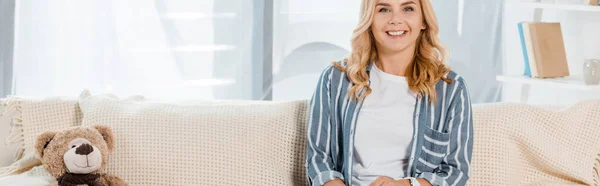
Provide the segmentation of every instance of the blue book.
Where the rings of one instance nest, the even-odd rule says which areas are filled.
[[[523,24],[527,24],[523,22],[522,22],[518,24],[518,28],[521,42],[522,50],[523,53],[525,66],[524,75],[530,77],[532,76],[531,73],[529,62],[529,58],[527,50],[526,43],[524,36],[523,29]]]

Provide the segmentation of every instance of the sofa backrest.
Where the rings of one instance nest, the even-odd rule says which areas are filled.
[[[553,106],[545,107],[511,103],[502,103],[474,105],[474,140],[473,155],[471,165],[472,172],[468,185],[568,185],[573,184],[600,185],[598,175],[600,168],[600,100],[590,100],[566,107]]]
[[[215,101],[192,103],[167,103],[142,100],[122,100],[104,96],[91,96],[81,100],[80,104],[84,118],[81,125],[88,126],[99,124],[110,126],[116,135],[116,147],[109,160],[109,166],[106,171],[120,176],[132,185],[306,185],[304,162],[307,113],[307,101],[282,101],[274,102],[252,101]]]
[[[67,99],[34,100],[12,99],[6,107],[5,112],[15,114],[13,118],[21,119],[19,125],[58,131],[62,126],[47,127],[45,121],[57,121],[64,124],[81,123],[86,126],[100,124],[111,126],[117,135],[117,149],[112,155],[106,172],[120,175],[133,185],[160,185],[170,180],[167,185],[191,185],[195,183],[243,185],[305,185],[304,159],[308,100],[288,102],[221,101],[182,103],[163,103],[144,100],[121,100],[108,97],[92,96],[81,100]],[[593,172],[600,169],[600,147],[600,101],[586,101],[567,107],[544,107],[510,103],[474,104],[474,146],[469,185],[510,185],[568,183],[598,184],[598,172]],[[35,136],[32,131],[23,130],[29,127],[17,127],[17,132],[24,132],[22,143],[33,140]],[[6,120],[0,120],[0,130],[12,124]],[[63,117],[57,113],[70,113],[73,117]],[[23,144],[23,149],[34,144]],[[2,155],[14,153],[3,151]],[[33,105],[23,107],[24,103]]]

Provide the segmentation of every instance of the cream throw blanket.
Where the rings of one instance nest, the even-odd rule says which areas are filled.
[[[474,105],[474,145],[471,174],[468,185],[600,185],[598,176],[600,145],[600,101],[589,101],[580,103],[564,109],[551,109],[518,104],[494,104]],[[5,113],[16,111],[15,124],[10,142],[22,144],[17,157],[22,160],[28,159],[30,153],[25,152],[31,150],[34,137],[40,131],[54,129],[76,125],[81,122],[82,115],[76,100],[63,100],[59,99],[41,100],[9,99]],[[304,112],[299,109],[305,107],[306,102],[297,102],[295,106],[284,108],[294,110],[296,125],[275,125],[280,132],[271,134],[273,138],[283,138],[282,142],[293,141],[292,146],[286,146],[285,151],[295,153],[287,155],[289,159],[302,161],[305,152],[304,135],[290,135],[284,131],[303,131],[295,126],[304,126],[306,121],[302,119]],[[297,167],[281,167],[277,170],[270,170],[290,175],[285,179],[304,178],[303,171],[298,171]],[[0,168],[0,172],[13,170],[20,164],[17,162],[11,167]],[[249,169],[262,165],[258,162],[243,166]],[[230,107],[229,113],[235,110],[244,111],[244,107]],[[293,183],[304,183],[301,179]],[[296,161],[295,165],[303,166]],[[179,162],[184,165],[189,162]],[[256,150],[262,146],[255,146]],[[289,128],[279,128],[285,126]]]
[[[599,185],[598,172],[600,165],[600,101],[590,101],[579,103],[561,110],[543,108],[519,104],[496,104],[478,105],[474,107],[474,146],[472,164],[472,174],[468,185],[569,185],[573,184],[594,185]]]
[[[37,135],[45,131],[54,130],[60,130],[64,128],[81,125],[82,118],[83,116],[79,107],[77,99],[64,97],[51,97],[43,99],[33,99],[17,97],[11,97],[11,98],[0,100],[0,104],[3,111],[0,115],[5,116],[12,116],[13,118],[0,123],[3,127],[10,126],[10,135],[5,139],[0,139],[0,142],[5,142],[8,144],[18,144],[18,149],[14,152],[0,151],[0,153],[13,153],[16,161],[10,166],[0,168],[0,177],[5,175],[13,171],[18,167],[24,165],[28,165],[28,159],[35,155],[34,145]]]

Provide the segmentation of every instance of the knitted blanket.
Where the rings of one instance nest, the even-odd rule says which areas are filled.
[[[586,101],[564,108],[551,108],[509,103],[474,105],[474,146],[469,185],[599,185],[600,154],[600,101]],[[10,142],[21,144],[20,150],[16,153],[19,160],[24,162],[33,154],[29,152],[35,135],[41,131],[75,125],[81,122],[82,115],[76,100],[34,100],[12,99],[8,104],[3,105],[7,110],[3,113],[16,112],[13,130]],[[304,155],[304,135],[290,135],[286,133],[281,133],[282,137],[287,137],[295,143],[288,152],[297,152],[289,158],[302,160]],[[0,172],[7,173],[17,168],[21,164],[17,161],[13,166],[0,168]],[[294,178],[304,178],[303,171],[289,171]],[[298,118],[296,125],[290,124],[284,126],[303,126],[306,121]],[[285,170],[296,170],[296,167],[289,167]],[[16,152],[1,152],[11,154]]]
[[[585,101],[566,108],[557,110],[521,104],[513,104],[509,103],[477,105],[474,108],[474,143],[471,178],[467,185],[599,185],[600,154],[600,101]]]

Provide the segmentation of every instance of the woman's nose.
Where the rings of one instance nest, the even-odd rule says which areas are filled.
[[[397,25],[402,23],[402,19],[403,19],[402,15],[398,14],[399,13],[394,13],[391,17],[388,23],[393,25]]]

